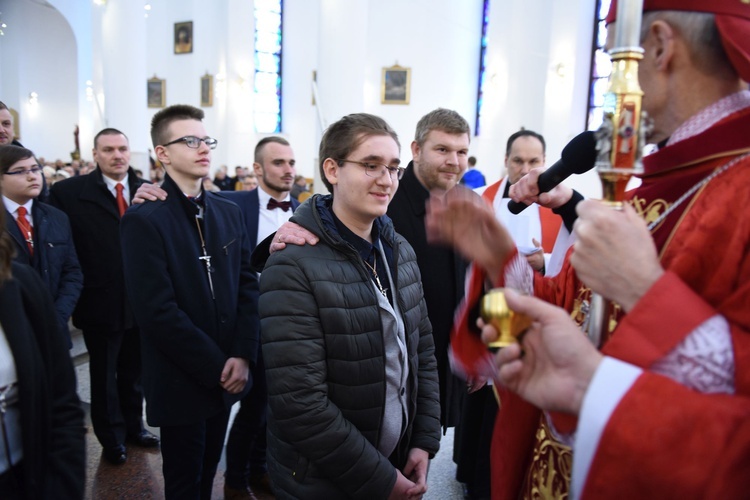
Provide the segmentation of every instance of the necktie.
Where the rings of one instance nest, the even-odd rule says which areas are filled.
[[[33,256],[33,229],[30,224],[26,217],[27,211],[25,207],[19,206],[17,210],[17,224],[23,235],[27,244],[29,250],[29,254]]]
[[[128,206],[123,195],[123,191],[124,187],[121,183],[117,183],[115,187],[116,189],[116,199],[120,217],[124,214]]]
[[[291,201],[286,201],[280,202],[273,198],[271,198],[267,205],[267,210],[271,210],[279,208],[286,212],[291,208]]]

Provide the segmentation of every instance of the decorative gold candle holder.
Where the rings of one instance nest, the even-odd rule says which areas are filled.
[[[523,314],[515,312],[508,307],[505,297],[504,288],[496,288],[491,290],[483,297],[480,308],[480,314],[485,323],[490,324],[498,331],[500,337],[495,341],[488,344],[491,349],[498,349],[512,344],[516,342],[519,335],[531,326],[532,322],[531,318]]]

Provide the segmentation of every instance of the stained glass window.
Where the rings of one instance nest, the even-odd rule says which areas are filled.
[[[254,0],[255,24],[255,48],[254,63],[255,67],[254,82],[254,121],[256,133],[281,133],[281,109],[282,89],[281,85],[282,41],[282,22],[283,0]]]
[[[587,124],[587,130],[597,130],[601,124],[603,117],[604,96],[607,89],[608,79],[612,70],[611,60],[605,49],[607,34],[607,28],[605,24],[605,19],[609,11],[611,0],[597,0],[597,4],[595,20],[595,33],[593,47],[591,67],[591,80],[589,94]]]
[[[475,136],[478,136],[480,132],[480,124],[483,101],[483,91],[486,75],[486,54],[488,41],[487,32],[489,17],[489,6],[490,0],[483,0],[482,27],[482,31],[480,51],[479,72],[477,96],[475,132]]]

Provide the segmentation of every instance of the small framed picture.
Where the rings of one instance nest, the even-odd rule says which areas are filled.
[[[147,103],[149,108],[161,108],[165,107],[165,79],[160,79],[155,76],[147,81]]]
[[[174,23],[174,54],[187,54],[193,52],[193,24],[192,20],[187,22]]]
[[[207,73],[201,77],[200,88],[200,102],[201,107],[211,107],[213,104],[213,76]]]
[[[381,101],[382,104],[409,104],[410,96],[410,69],[396,65],[391,67],[382,68]]]

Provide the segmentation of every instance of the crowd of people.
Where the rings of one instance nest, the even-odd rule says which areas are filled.
[[[318,175],[330,194],[310,194],[306,179],[298,175],[292,145],[281,136],[266,137],[256,144],[252,168],[237,167],[233,178],[222,165],[211,180],[211,153],[218,143],[205,128],[202,109],[176,104],[156,112],[150,124],[154,153],[150,183],[131,167],[129,138],[117,128],[104,128],[93,138],[93,162],[49,166],[13,139],[10,111],[0,102],[0,185],[5,209],[0,215],[0,394],[3,403],[0,463],[0,498],[82,498],[84,487],[84,423],[70,358],[68,320],[81,329],[90,359],[92,425],[104,459],[116,465],[128,462],[128,446],[160,447],[166,499],[210,498],[233,403],[240,403],[226,446],[225,499],[253,498],[260,490],[281,498],[421,498],[427,491],[427,474],[446,428],[456,426],[454,456],[467,498],[733,498],[745,495],[750,459],[750,384],[745,367],[750,327],[750,223],[744,201],[750,198],[750,89],[750,7],[728,0],[702,4],[672,0],[644,1],[640,81],[657,151],[644,158],[644,174],[620,212],[562,185],[540,194],[537,181],[547,159],[543,135],[523,129],[506,140],[504,178],[478,192],[458,185],[469,167],[470,125],[458,112],[438,107],[417,122],[408,165],[401,166],[401,140],[384,119],[364,112],[344,116],[326,129],[319,146]],[[508,307],[534,321],[517,341],[494,354],[487,348],[499,332],[478,318],[480,298],[493,287],[504,287]],[[605,345],[599,351],[581,333],[594,292],[614,304]],[[522,218],[507,212],[509,199],[532,205]],[[44,181],[44,168],[51,168],[65,179]],[[144,398],[148,424],[160,429],[159,437],[146,430],[143,419]],[[559,265],[548,260],[555,242]],[[617,23],[615,1],[607,22]]]

